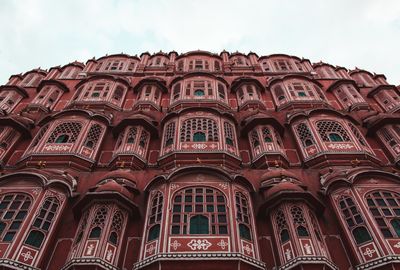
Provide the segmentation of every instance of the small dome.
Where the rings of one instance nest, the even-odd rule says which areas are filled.
[[[115,181],[113,180],[111,180],[99,186],[96,190],[96,192],[115,192],[123,195],[127,197],[127,198],[131,198],[132,196],[132,194],[124,187],[119,184]]]
[[[298,185],[288,181],[282,181],[266,191],[265,195],[267,198],[272,196],[276,194],[284,191],[289,192],[304,192],[304,190],[299,186]]]

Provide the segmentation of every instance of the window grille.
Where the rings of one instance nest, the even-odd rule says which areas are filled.
[[[281,243],[284,243],[290,240],[290,238],[288,226],[284,212],[282,210],[278,210],[275,216],[275,222],[278,229],[279,234]]]
[[[203,132],[206,136],[206,140],[209,141],[215,141],[215,142],[219,141],[219,132],[218,127],[215,121],[211,119],[205,118],[193,118],[186,120],[182,125],[180,132],[180,141],[183,142],[190,142],[194,140],[194,134],[198,132]]]
[[[40,210],[35,219],[30,232],[25,242],[27,244],[37,248],[41,248],[40,247],[52,224],[54,219],[58,212],[59,204],[58,200],[54,197],[50,197],[45,200],[40,209]]]
[[[258,131],[254,129],[254,131],[253,129],[250,135],[250,138],[251,144],[253,147],[254,148],[260,145],[260,142],[259,137],[257,132]]]
[[[353,198],[346,196],[344,196],[340,199],[339,204],[340,209],[343,219],[344,219],[349,230],[352,234],[357,244],[361,244],[366,242],[372,240],[369,232],[365,225],[365,223],[358,208],[354,203]]]
[[[31,205],[31,200],[29,196],[21,193],[7,193],[0,196],[0,237],[3,242],[12,242],[15,236],[18,232],[24,221],[28,213],[29,209]]]
[[[102,206],[97,209],[94,219],[92,220],[91,229],[89,236],[90,239],[99,239],[101,236],[102,229],[104,228],[105,222],[107,218],[108,213],[108,209],[106,207]]]
[[[363,135],[362,135],[357,127],[351,123],[348,123],[351,130],[361,145],[365,147],[368,147],[368,145]]]
[[[235,142],[234,133],[234,129],[232,125],[226,122],[224,122],[224,127],[225,139],[225,143],[228,145],[234,146]]]
[[[93,124],[90,129],[88,133],[84,144],[86,147],[94,149],[96,146],[99,140],[102,133],[103,128],[98,124]]]
[[[311,132],[308,126],[304,123],[300,123],[296,128],[297,134],[303,146],[306,147],[310,146],[315,144],[315,141]]]
[[[151,203],[151,206],[148,219],[148,224],[149,230],[148,237],[147,241],[151,241],[158,238],[159,237],[161,220],[162,219],[162,215],[163,209],[162,211],[163,201],[163,196],[161,192],[157,192],[154,196]]]
[[[249,204],[247,198],[241,192],[237,192],[235,196],[236,208],[236,220],[238,221],[239,225],[239,231],[240,237],[251,241],[252,239],[251,232],[250,227],[251,229],[250,215]]]
[[[109,238],[108,241],[113,244],[116,245],[117,245],[123,228],[124,222],[124,216],[121,211],[116,211],[112,219],[111,225]]]
[[[168,124],[165,130],[164,141],[164,145],[167,146],[172,145],[174,143],[175,131],[175,122],[172,122]]]
[[[82,124],[78,122],[65,122],[67,123],[62,123],[58,124],[49,137],[47,141],[47,143],[56,143],[56,140],[62,135],[67,135],[68,137],[67,141],[64,143],[74,143],[77,139],[82,128]]]
[[[389,191],[374,191],[366,196],[367,203],[371,214],[375,220],[384,237],[387,238],[400,238],[400,198],[399,194]]]
[[[171,234],[176,235],[196,234],[227,235],[228,233],[228,213],[227,213],[225,196],[219,191],[215,189],[206,187],[191,187],[179,191],[174,195],[173,200],[172,215]]]
[[[299,237],[305,237],[309,236],[308,227],[306,221],[304,217],[303,211],[300,207],[294,206],[296,207],[292,207],[290,211],[293,219],[293,225],[294,225],[296,230]]]
[[[318,121],[316,125],[319,133],[323,141],[327,142],[342,141],[348,142],[351,141],[346,131],[342,126],[342,125],[335,121]]]

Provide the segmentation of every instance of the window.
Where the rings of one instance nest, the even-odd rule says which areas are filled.
[[[77,231],[76,238],[75,236],[74,246],[78,244],[82,240],[83,234],[86,228],[88,219],[89,213],[90,212],[86,211],[81,219],[80,225],[78,230]]]
[[[31,205],[31,198],[25,194],[17,193],[9,193],[1,195],[0,200],[0,236],[3,242],[12,242],[15,236],[18,232],[24,221],[25,220]]]
[[[199,234],[226,235],[228,234],[228,213],[227,213],[225,196],[219,191],[215,189],[206,187],[191,187],[178,191],[173,198],[171,233],[172,235]]]
[[[180,132],[180,142],[186,142],[195,141],[195,139],[202,139],[202,141],[219,141],[219,130],[215,120],[207,118],[190,118],[192,119],[185,120],[182,125]],[[204,134],[204,138],[201,134],[200,133]]]
[[[78,67],[71,66],[67,66],[69,67],[64,68],[63,72],[60,74],[59,79],[75,79],[78,74],[82,69]]]
[[[304,123],[300,123],[296,128],[297,135],[303,146],[306,147],[310,146],[315,144],[315,141],[311,132],[308,126]]]
[[[335,121],[330,121],[326,120],[328,121],[318,121],[316,124],[319,133],[321,137],[324,142],[340,142],[344,141],[347,142],[351,141],[349,136],[348,136],[347,132],[342,126],[342,125]]]
[[[295,206],[297,207],[292,207],[290,211],[293,219],[293,225],[294,225],[296,230],[299,237],[308,237],[309,235],[308,228],[307,230],[307,225],[306,221],[304,217],[303,210],[299,207]]]
[[[273,65],[275,69],[275,71],[292,71],[293,69],[292,65],[290,60],[280,59],[278,59],[273,61]]]
[[[102,229],[104,228],[106,219],[108,214],[108,209],[104,206],[100,206],[96,211],[95,215],[92,221],[92,223],[90,229],[89,238],[92,239],[98,239],[100,238],[102,233]]]
[[[74,143],[77,139],[79,135],[82,128],[82,124],[78,122],[64,122],[66,123],[62,123],[58,124],[49,137],[47,141],[47,143]]]
[[[243,193],[237,192],[235,196],[236,208],[236,219],[239,224],[239,233],[241,238],[251,241],[252,240],[250,228],[251,227],[250,222],[250,215],[249,204],[247,198],[242,194]]]
[[[164,142],[165,146],[168,146],[173,145],[174,141],[175,133],[175,122],[173,122],[168,124],[165,130],[164,138]]]
[[[148,222],[149,231],[148,233],[148,237],[147,241],[151,241],[157,239],[158,239],[160,232],[160,226],[162,217],[163,209],[163,196],[161,192],[157,192],[154,196],[151,202],[151,207],[149,211]]]
[[[52,224],[58,212],[59,204],[58,200],[54,197],[48,197],[43,203],[39,211],[36,216],[32,226],[32,229],[29,234],[25,242],[27,244],[37,248],[41,248],[40,247]]]
[[[257,131],[258,130],[253,130],[250,135],[250,136],[251,143],[253,147],[254,148],[260,145],[260,142],[259,137]]]
[[[98,124],[93,124],[90,129],[86,137],[84,145],[89,148],[94,149],[96,146],[99,140],[102,133],[103,128]]]
[[[10,113],[15,106],[22,98],[17,92],[13,91],[4,90],[0,92],[0,109],[4,110],[5,112]]]
[[[234,127],[230,124],[226,122],[224,122],[224,128],[225,138],[225,142],[227,145],[234,146],[235,144],[234,131]]]
[[[277,227],[280,239],[280,240],[282,244],[290,240],[290,238],[288,226],[284,212],[282,210],[278,210],[275,216],[275,223]]]
[[[124,216],[121,211],[116,211],[112,219],[111,225],[109,238],[108,241],[113,244],[116,245],[118,244],[119,237],[121,234],[124,224]]]
[[[172,100],[176,100],[179,99],[180,96],[181,84],[180,83],[176,84],[173,88],[173,95]]]
[[[195,134],[194,132],[193,139],[192,141],[195,142],[202,142],[206,141],[206,137],[205,133],[201,132],[196,132]]]
[[[347,196],[343,196],[339,202],[339,206],[343,219],[344,219],[348,229],[352,234],[357,244],[362,244],[368,241],[372,240],[372,239],[366,227],[366,225],[357,206],[354,203],[353,199]]]
[[[369,193],[366,197],[367,203],[371,214],[375,220],[382,234],[386,238],[400,238],[400,198],[399,194],[389,191],[374,191],[376,192]]]

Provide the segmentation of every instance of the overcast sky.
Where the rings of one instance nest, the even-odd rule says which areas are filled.
[[[313,1],[301,0],[253,1],[247,0],[162,0],[158,1],[144,0],[69,0],[65,1],[45,0],[0,0],[0,84],[6,83],[10,75],[20,73],[40,66],[45,69],[77,60],[84,62],[89,58],[122,52],[134,55],[147,51],[151,53],[161,51],[168,52],[175,49],[178,53],[199,49],[218,53],[224,49],[230,52],[238,51],[246,53],[250,51],[256,52],[259,56],[277,53],[291,54],[309,59],[313,62],[322,61],[352,69],[356,66],[373,72],[386,74],[389,82],[396,85],[400,84],[400,0],[317,0]]]

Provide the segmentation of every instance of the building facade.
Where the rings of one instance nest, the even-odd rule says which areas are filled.
[[[143,53],[140,57],[120,54],[54,67],[47,70],[36,69],[12,77],[0,90],[0,269],[110,269],[115,270],[160,269],[400,269],[400,88],[387,82],[385,76],[358,69],[352,70],[320,62],[312,64],[309,60],[282,54],[263,56],[239,53],[194,51],[186,53]]]

